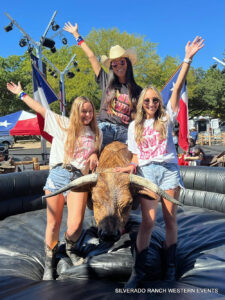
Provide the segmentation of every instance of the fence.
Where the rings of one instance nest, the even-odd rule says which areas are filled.
[[[225,147],[225,133],[217,134],[219,135],[214,135],[202,133],[198,135],[198,144],[203,145],[207,145],[211,146],[213,144],[223,144]]]

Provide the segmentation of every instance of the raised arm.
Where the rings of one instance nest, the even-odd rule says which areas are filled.
[[[101,68],[101,66],[96,56],[91,49],[90,49],[85,41],[83,41],[80,45],[80,46],[84,52],[87,56],[91,64],[93,69],[96,76],[98,76]],[[68,32],[72,34],[75,38],[77,40],[80,36],[79,32],[78,31],[78,25],[76,24],[73,26],[69,21],[67,24],[66,22],[63,29]]]
[[[186,46],[185,49],[185,58],[183,63],[179,74],[175,85],[170,99],[171,105],[173,111],[177,111],[179,105],[180,95],[181,90],[187,76],[190,66],[190,64],[194,56],[200,49],[204,47],[203,41],[204,43],[204,41],[201,37],[197,36],[192,43],[189,41]]]
[[[30,97],[29,95],[25,94],[22,98],[23,102],[37,113],[39,113],[44,118],[45,118],[46,108],[41,105],[41,104]],[[7,83],[7,89],[12,93],[19,96],[23,91],[21,85],[19,81],[17,86],[14,82],[9,82],[11,83]]]

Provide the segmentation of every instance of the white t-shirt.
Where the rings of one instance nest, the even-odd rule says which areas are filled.
[[[67,132],[62,129],[59,125],[57,119],[63,128],[68,128],[69,124],[69,119],[66,117],[58,115],[49,110],[46,111],[45,119],[44,130],[48,133],[53,137],[51,149],[49,162],[50,168],[59,163],[63,163],[64,155],[64,146],[67,136]],[[94,147],[95,139],[95,135],[89,126],[84,126],[84,130],[80,135],[78,139],[79,143],[75,142],[75,149],[74,153],[73,158],[70,162],[71,164],[82,171],[84,171],[89,157],[95,150],[95,145]]]
[[[138,165],[141,166],[147,165],[151,162],[157,162],[178,163],[176,150],[173,141],[172,132],[177,116],[178,112],[173,112],[169,101],[167,108],[168,120],[165,124],[167,133],[165,139],[159,141],[159,132],[153,128],[154,119],[146,119],[144,123],[143,140],[140,145],[137,145],[135,138],[135,121],[131,122],[128,128],[128,149],[134,154],[138,155]]]

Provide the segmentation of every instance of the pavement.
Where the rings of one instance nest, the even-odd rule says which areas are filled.
[[[209,145],[199,146],[202,148],[206,155],[210,155],[214,156],[219,154],[224,151],[225,151],[225,146],[221,144],[214,144],[216,145],[208,146]]]

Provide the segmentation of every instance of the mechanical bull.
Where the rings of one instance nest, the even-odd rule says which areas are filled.
[[[100,156],[98,166],[95,173],[84,176],[76,179],[66,186],[56,192],[43,197],[44,198],[50,197],[61,193],[70,189],[74,191],[91,192],[92,197],[88,201],[88,207],[94,210],[94,217],[98,227],[99,238],[102,240],[106,240],[117,241],[120,237],[129,216],[131,209],[136,209],[138,205],[138,194],[148,194],[147,189],[157,194],[161,197],[165,198],[174,203],[180,205],[180,203],[162,190],[156,185],[143,177],[132,174],[114,172],[114,168],[126,166],[131,162],[132,155],[125,144],[118,142],[113,142],[105,147]],[[148,201],[152,201],[150,197]]]

